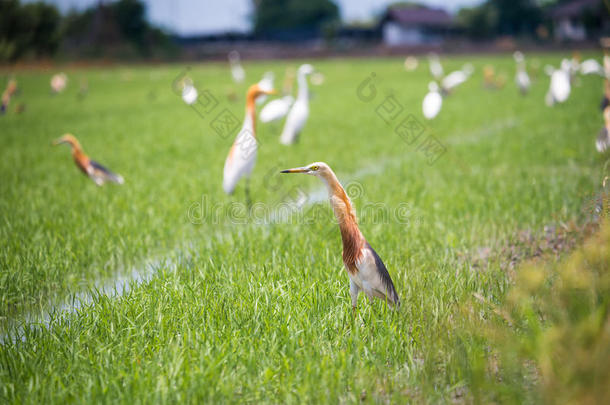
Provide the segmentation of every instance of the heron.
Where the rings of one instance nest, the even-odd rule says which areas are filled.
[[[428,55],[429,65],[430,72],[435,80],[441,80],[444,75],[444,72],[443,67],[437,54],[433,53],[432,53]]]
[[[516,64],[516,70],[515,81],[522,95],[527,94],[531,85],[531,81],[526,69],[525,64],[525,59],[523,53],[517,51],[513,54]]]
[[[465,82],[473,72],[474,67],[470,64],[465,64],[462,69],[454,71],[445,76],[441,81],[441,90],[444,95],[448,95],[458,86]]]
[[[424,98],[422,104],[422,109],[424,117],[429,120],[435,118],[441,110],[443,99],[439,91],[439,85],[435,82],[429,82],[429,91]]]
[[[583,75],[589,75],[594,74],[603,76],[604,72],[604,70],[602,66],[597,60],[593,59],[587,59],[580,64],[580,73]]]
[[[600,132],[596,140],[596,148],[598,152],[603,153],[609,149],[610,149],[610,106],[606,106],[603,113],[605,122],[605,125]]]
[[[555,69],[551,66],[547,65],[545,68],[546,73],[551,77],[549,89],[545,97],[546,105],[551,106],[557,103],[562,103],[567,100],[571,92],[570,75],[569,69],[571,64],[563,62],[560,69]]]
[[[309,114],[309,95],[308,90],[307,77],[314,72],[313,66],[309,64],[304,64],[299,67],[297,74],[298,90],[297,98],[289,112],[280,138],[280,142],[285,145],[289,145],[296,142],[300,133],[307,121]]]
[[[294,97],[291,95],[285,95],[287,96],[269,101],[263,108],[260,113],[260,121],[265,123],[275,121],[280,119],[284,117],[289,111],[294,101]]]
[[[6,88],[2,94],[0,110],[1,114],[2,113],[6,112],[9,104],[12,97],[17,91],[18,87],[17,86],[17,81],[12,77],[8,82]]]
[[[264,90],[257,83],[249,87],[246,97],[246,107],[243,125],[236,138],[225,161],[223,176],[223,189],[228,195],[233,193],[239,181],[242,177],[246,177],[246,198],[248,205],[250,205],[249,190],[249,179],[256,162],[258,145],[255,132],[256,110],[255,103],[257,98],[263,95],[275,94],[275,90]]]
[[[230,64],[231,71],[232,77],[235,83],[242,83],[245,78],[245,72],[241,64],[240,60],[240,56],[238,52],[234,50],[229,53],[228,57]]]
[[[355,210],[347,194],[331,168],[325,162],[316,162],[303,167],[282,170],[281,173],[302,173],[318,177],[327,187],[330,203],[339,226],[343,245],[343,251],[342,256],[344,265],[350,279],[350,293],[353,310],[357,309],[357,300],[359,292],[363,291],[371,302],[375,297],[384,300],[394,308],[398,309],[400,305],[400,300],[388,271],[381,258],[363,236],[358,226]]]
[[[66,74],[62,72],[56,74],[52,76],[50,83],[51,89],[53,94],[57,94],[62,92],[66,87],[67,86],[68,78]]]
[[[65,144],[69,144],[71,147],[72,156],[78,168],[92,180],[94,181],[97,186],[101,186],[106,182],[111,182],[119,184],[123,184],[124,180],[122,176],[114,173],[102,165],[91,159],[85,154],[78,140],[71,134],[66,134],[53,142],[53,145]]]
[[[410,72],[416,70],[418,66],[418,59],[414,56],[408,56],[407,58],[406,56],[404,63],[403,62],[404,68],[405,70]]]

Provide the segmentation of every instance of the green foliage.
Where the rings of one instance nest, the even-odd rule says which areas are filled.
[[[339,11],[337,6],[330,0],[313,0],[309,1],[291,0],[254,0],[255,11],[254,28],[256,32],[263,32],[287,30],[312,29],[319,30],[326,24],[336,21],[339,17]]]
[[[538,2],[531,0],[487,0],[479,6],[459,9],[457,20],[460,27],[471,37],[477,39],[486,38],[498,35],[533,35],[536,29],[542,21],[542,10]]]
[[[343,182],[357,181],[363,191],[353,199],[363,233],[387,265],[403,304],[398,313],[360,297],[358,313],[352,315],[347,275],[341,263],[341,239],[327,201],[319,205],[321,215],[314,222],[257,222],[245,212],[238,223],[226,213],[245,198],[243,182],[231,197],[222,192],[222,167],[235,136],[221,137],[210,127],[217,111],[226,108],[242,121],[247,86],[271,69],[279,84],[288,64],[295,68],[302,62],[245,62],[249,82],[234,86],[225,63],[193,65],[189,73],[198,89],[207,89],[220,103],[211,114],[197,114],[170,87],[183,68],[173,65],[78,69],[68,70],[69,86],[63,94],[49,95],[49,80],[54,71],[15,71],[21,92],[14,102],[28,104],[22,115],[11,109],[0,119],[0,332],[22,333],[25,340],[0,342],[0,403],[265,403],[424,403],[473,402],[489,381],[497,398],[536,399],[541,381],[518,374],[496,381],[487,361],[502,346],[470,332],[459,310],[475,293],[498,305],[505,302],[511,283],[510,273],[493,256],[486,265],[474,266],[473,260],[482,250],[505,246],[518,229],[541,233],[545,225],[580,217],[583,200],[597,189],[604,161],[594,150],[594,139],[602,124],[599,112],[600,80],[596,77],[583,77],[567,102],[548,110],[543,103],[549,80],[540,73],[526,98],[512,85],[493,92],[482,89],[482,67],[491,63],[498,73],[514,71],[511,55],[449,58],[442,61],[447,72],[472,62],[476,73],[444,101],[440,116],[428,123],[421,116],[421,100],[428,90],[429,73],[425,63],[407,75],[399,59],[316,60],[314,67],[325,75],[324,85],[311,87],[310,117],[297,145],[289,148],[278,143],[281,125],[257,123],[258,160],[251,179],[252,201],[274,210],[297,188],[309,196],[325,187],[315,177],[278,175],[279,170],[321,160],[329,163]],[[67,147],[50,147],[50,141],[68,131],[75,133],[90,156],[125,177],[125,185],[97,187],[74,166]],[[423,138],[433,134],[448,150],[431,166],[423,152],[396,134],[396,125],[410,113],[426,127]],[[91,291],[95,299],[74,312],[21,331],[21,322],[81,291]],[[117,299],[94,290],[135,269],[150,271],[151,277]],[[406,221],[380,220],[363,207],[380,203],[391,209],[407,204]],[[389,125],[381,118],[379,105],[391,94],[403,108],[402,115]],[[204,201],[212,212],[221,209],[216,221],[190,222],[189,208]],[[377,98],[367,103],[358,98],[357,88],[375,71]],[[556,65],[565,54],[527,55],[529,60]],[[79,99],[79,82],[86,78],[89,92]],[[476,314],[491,320],[494,308],[484,307]]]
[[[498,14],[496,10],[489,1],[477,7],[467,8],[460,9],[457,16],[457,23],[465,32],[470,37],[476,39],[482,39],[491,37],[496,34],[498,22]]]
[[[21,5],[18,0],[2,0],[0,4],[0,60],[13,61],[31,52],[37,57],[53,55],[59,46],[60,38],[60,15],[55,7],[42,2],[32,3]]]
[[[30,55],[36,57],[53,56],[61,46],[63,51],[76,57],[80,56],[91,57],[104,55],[115,56],[120,55],[111,55],[115,48],[123,49],[131,47],[135,50],[132,56],[161,56],[174,54],[175,49],[168,37],[160,30],[151,26],[145,19],[145,5],[139,0],[123,0],[97,5],[82,12],[72,12],[62,18],[54,6],[42,2],[21,4],[16,0],[2,0],[0,4],[0,60],[13,61]]]
[[[478,393],[488,400],[495,397],[507,395],[513,399],[521,399],[513,384],[535,379],[539,381],[539,396],[549,403],[601,404],[610,402],[610,283],[610,220],[606,220],[598,233],[566,258],[558,262],[544,262],[539,260],[527,263],[518,270],[517,277],[505,300],[498,305],[492,305],[493,315],[487,320],[479,318],[475,314],[488,313],[487,303],[471,303],[469,326],[490,343],[494,349],[479,366],[494,370],[492,373],[474,373],[477,385],[485,392]]]

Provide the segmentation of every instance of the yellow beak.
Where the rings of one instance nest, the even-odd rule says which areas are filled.
[[[309,169],[306,167],[302,167],[298,168],[295,168],[283,170],[279,173],[305,173],[309,172]]]

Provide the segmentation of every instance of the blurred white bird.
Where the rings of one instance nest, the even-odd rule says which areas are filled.
[[[525,59],[522,53],[517,51],[513,54],[516,64],[516,70],[515,81],[521,92],[524,96],[528,92],[531,84],[530,78],[525,67]]]
[[[414,71],[418,66],[418,60],[416,57],[412,56],[408,56],[407,58],[406,56],[404,63],[404,67],[406,71]]]
[[[441,83],[441,87],[444,93],[448,94],[459,85],[465,82],[469,76],[467,72],[463,70],[458,70],[450,73],[442,79]]]
[[[309,64],[305,64],[300,66],[297,73],[298,91],[297,98],[289,112],[280,138],[280,142],[285,145],[289,145],[295,143],[309,116],[309,98],[307,80],[307,76],[314,72],[313,66]]]
[[[275,121],[280,119],[284,117],[288,112],[290,108],[294,101],[294,96],[288,95],[281,98],[269,101],[263,108],[260,113],[260,121],[265,123]]]
[[[610,149],[610,106],[607,106],[604,110],[604,114],[605,125],[600,132],[596,140],[596,148],[598,152],[603,153]]]
[[[274,90],[266,91],[261,89],[258,84],[254,84],[249,88],[246,98],[246,111],[243,125],[232,146],[225,162],[223,174],[223,189],[228,194],[232,194],[237,184],[242,177],[246,177],[246,201],[250,206],[249,189],[249,177],[255,165],[256,161],[258,145],[256,138],[255,129],[256,114],[255,100],[260,96],[266,94],[273,94]]]
[[[597,60],[593,59],[587,59],[580,64],[580,72],[582,75],[586,75],[595,74],[603,75],[603,68],[599,62]]]
[[[230,64],[231,72],[234,82],[239,83],[243,82],[245,78],[245,72],[240,62],[240,56],[238,52],[234,50],[229,53],[228,57]]]
[[[429,68],[432,75],[436,80],[441,80],[444,74],[443,68],[440,62],[438,55],[432,53],[428,55],[429,64]]]
[[[182,98],[184,102],[188,105],[194,104],[198,97],[198,93],[196,89],[193,84],[192,80],[189,78],[185,78],[183,81]]]
[[[53,93],[60,93],[66,88],[68,80],[67,76],[65,73],[61,72],[52,76],[50,84],[52,89]]]
[[[274,89],[274,73],[271,71],[269,71],[264,74],[262,79],[258,82],[259,87],[263,90],[266,91],[270,91]],[[265,102],[267,98],[267,95],[263,95],[259,97],[258,97],[256,101],[257,104],[259,105]]]
[[[423,100],[422,106],[423,114],[425,118],[430,120],[437,116],[441,109],[442,105],[442,97],[439,91],[439,87],[436,82],[429,82],[429,91],[426,95]]]
[[[545,99],[548,106],[557,103],[563,103],[568,99],[571,89],[570,81],[569,64],[563,63],[561,69],[554,69],[551,67],[545,67],[545,71],[551,74],[550,86]]]

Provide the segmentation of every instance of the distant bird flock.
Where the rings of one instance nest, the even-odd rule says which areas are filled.
[[[264,125],[285,119],[278,142],[288,146],[296,144],[310,117],[310,102],[309,81],[315,85],[323,85],[325,77],[310,64],[305,63],[296,70],[287,67],[281,93],[278,97],[268,100],[270,96],[277,94],[274,88],[275,77],[273,72],[267,71],[261,79],[248,88],[245,100],[245,113],[241,128],[235,137],[224,164],[222,186],[225,193],[232,194],[243,179],[246,203],[251,206],[249,189],[250,179],[257,160],[258,144],[256,126],[258,105],[262,106],[259,118]],[[358,226],[355,211],[352,203],[330,166],[322,161],[305,166],[285,170],[281,173],[302,173],[317,177],[326,185],[330,203],[338,223],[343,245],[343,262],[349,278],[352,307],[356,309],[358,293],[362,291],[369,299],[380,298],[395,308],[399,307],[400,301],[389,272],[380,257],[363,236]],[[596,75],[604,78],[601,107],[604,124],[595,141],[596,150],[605,154],[610,148],[610,56],[604,55],[603,64],[594,59],[587,59],[581,63],[578,56],[562,60],[559,66],[546,65],[543,70],[550,78],[544,100],[545,104],[550,107],[567,102],[573,86],[578,86],[578,75]],[[474,70],[472,64],[466,63],[459,69],[446,74],[438,55],[431,53],[428,57],[428,67],[432,80],[428,82],[428,91],[422,99],[422,113],[425,119],[433,120],[440,116],[445,99],[459,98],[455,90],[473,76]],[[53,142],[54,145],[66,144],[70,146],[75,165],[98,186],[108,183],[123,184],[124,178],[88,157],[75,136],[66,134]],[[527,66],[525,55],[518,51],[513,54],[515,65],[514,84],[523,97],[530,93],[532,82]],[[507,78],[503,73],[497,74],[493,66],[487,65],[482,69],[483,87],[490,90],[503,89]],[[178,90],[185,104],[192,105],[197,101],[200,95],[192,79],[186,75],[178,83]],[[228,56],[231,77],[234,83],[242,83],[246,77],[239,53],[233,50]],[[8,112],[11,101],[19,91],[16,79],[11,76],[2,94],[1,114]],[[62,72],[52,76],[50,82],[51,94],[61,94],[68,86],[68,76]],[[416,56],[408,56],[404,62],[404,68],[408,73],[417,70],[420,64]],[[83,99],[88,92],[88,81],[81,77],[78,98]],[[293,89],[296,77],[297,96],[293,97]],[[232,91],[228,97],[237,100],[236,92]],[[535,81],[539,62],[533,72]]]

